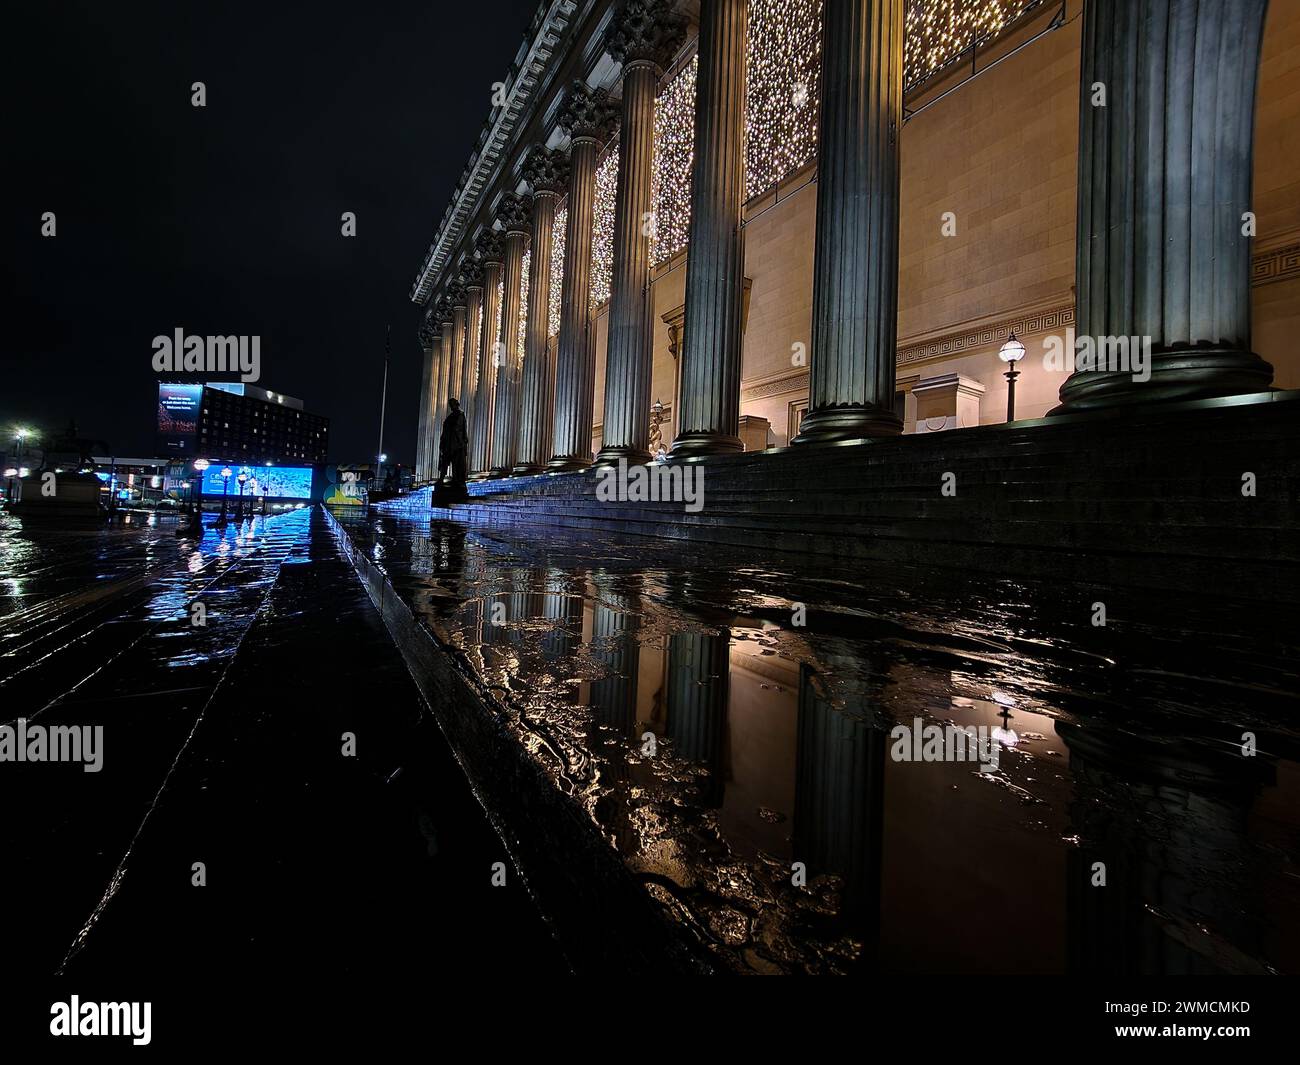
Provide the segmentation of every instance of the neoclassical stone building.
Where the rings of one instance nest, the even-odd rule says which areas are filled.
[[[470,469],[479,476],[575,469],[621,457],[643,461],[663,449],[680,457],[1006,421],[1007,369],[998,354],[1013,332],[1023,343],[1015,416],[1300,386],[1300,3],[1260,0],[632,0],[543,0],[415,279],[411,298],[426,309],[417,480],[432,480],[446,399],[459,396],[470,418]],[[1051,354],[1072,346],[1073,335],[1151,337],[1150,379],[1065,366]]]

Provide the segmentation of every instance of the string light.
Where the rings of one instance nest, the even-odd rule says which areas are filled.
[[[750,0],[747,46],[746,151],[746,200],[761,194],[816,158],[821,52],[821,0]]]
[[[905,15],[904,88],[908,89],[920,83],[952,62],[973,44],[981,44],[996,36],[1025,12],[1039,5],[1043,0],[909,0]]]
[[[550,289],[548,303],[548,338],[558,335],[560,328],[560,314],[567,225],[567,206],[559,206],[556,211],[552,227],[552,255]]]
[[[531,249],[524,251],[521,262],[520,298],[519,309],[519,320],[516,341],[516,349],[515,360],[517,365],[521,363],[524,356],[528,317],[528,302],[530,283]]]
[[[590,305],[593,310],[608,300],[611,294],[615,208],[619,155],[618,144],[614,143],[599,164],[595,174],[593,233],[591,250]]]
[[[657,267],[685,248],[688,242],[691,205],[691,170],[693,158],[694,120],[698,55],[672,79],[656,99],[655,114],[655,149],[652,170],[652,181],[654,212],[654,233],[651,245],[651,263]]]

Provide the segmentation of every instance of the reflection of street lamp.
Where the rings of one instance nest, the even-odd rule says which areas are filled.
[[[220,471],[220,475],[223,480],[223,501],[220,522],[224,524],[227,517],[227,506],[229,481],[234,472],[227,466]]]
[[[195,492],[194,478],[190,479],[190,502],[192,510],[201,514],[202,506],[202,485],[203,475],[210,465],[209,461],[203,458],[197,458],[192,465],[198,476],[198,490]]]
[[[1016,365],[1025,356],[1025,349],[1012,330],[1007,341],[999,351],[999,358],[1009,366],[1008,370],[1004,375],[1008,382],[1008,399],[1007,422],[1014,421],[1015,391],[1015,382],[1019,375]]]

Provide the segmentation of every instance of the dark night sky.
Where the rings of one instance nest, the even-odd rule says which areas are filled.
[[[22,423],[57,432],[74,418],[83,436],[106,439],[118,455],[153,455],[156,400],[152,337],[183,327],[188,333],[262,336],[262,387],[294,395],[332,420],[331,460],[360,461],[374,454],[386,323],[394,330],[385,448],[396,461],[412,461],[421,357],[415,335],[420,311],[408,298],[413,278],[488,113],[492,83],[505,78],[538,0],[418,0],[362,4],[69,2],[53,0],[8,12],[5,82],[5,318],[0,356],[0,431]],[[43,211],[57,213],[57,237],[39,236]],[[207,108],[191,107],[191,83],[207,84]],[[342,237],[340,215],[357,213],[357,237]]]

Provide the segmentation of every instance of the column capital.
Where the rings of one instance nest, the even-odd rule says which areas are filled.
[[[526,236],[531,233],[532,197],[509,192],[502,200],[497,215],[506,235],[520,234]]]
[[[482,263],[474,260],[469,260],[464,264],[461,274],[461,281],[465,290],[482,290],[484,285],[484,271]]]
[[[623,0],[616,13],[606,41],[606,49],[626,69],[639,65],[652,65],[661,71],[669,65],[684,41],[688,24],[685,16],[676,10],[672,0]]]
[[[465,280],[461,276],[447,286],[446,298],[446,310],[450,313],[455,307],[464,308],[467,304],[467,294]]]
[[[567,160],[561,152],[550,150],[541,145],[537,145],[531,150],[524,163],[523,172],[524,177],[532,189],[535,196],[548,194],[558,196],[563,194],[567,189],[569,177]]]
[[[488,229],[481,234],[476,243],[476,250],[480,263],[485,266],[494,263],[499,264],[504,262],[504,246],[501,232],[494,229]]]
[[[609,140],[617,129],[617,115],[607,92],[602,89],[592,89],[578,79],[571,85],[557,118],[559,126],[567,131],[573,140],[591,140],[601,144]]]
[[[422,319],[418,328],[417,333],[421,347],[428,349],[432,347],[435,338],[436,326],[431,319],[431,312]]]

